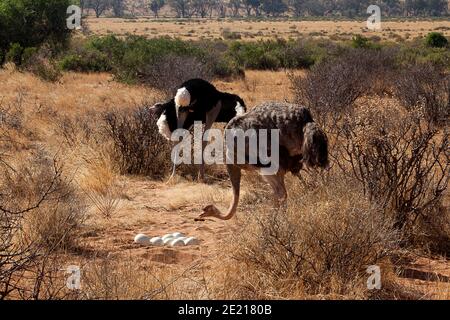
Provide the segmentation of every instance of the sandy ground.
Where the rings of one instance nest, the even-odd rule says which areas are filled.
[[[213,220],[208,220],[203,222],[194,220],[201,212],[202,206],[207,204],[211,201],[225,206],[225,202],[214,202],[215,194],[226,193],[228,188],[215,185],[207,185],[190,182],[183,182],[171,185],[144,179],[135,178],[127,181],[126,199],[122,199],[119,210],[110,220],[96,220],[96,232],[91,231],[83,237],[83,247],[90,248],[96,251],[104,251],[105,254],[123,257],[133,256],[145,263],[154,262],[173,265],[173,264],[188,265],[199,259],[211,259],[220,248],[220,244],[236,227],[236,221],[228,222]],[[181,247],[148,247],[133,243],[134,236],[139,233],[143,233],[149,236],[160,236],[174,232],[181,232],[188,236],[192,236],[200,239],[200,245]],[[93,219],[99,218],[94,214]]]
[[[397,40],[401,38],[409,40],[419,36],[423,36],[432,31],[438,31],[450,36],[450,21],[441,20],[437,21],[382,21],[382,30],[370,31],[367,27],[367,21],[257,21],[223,19],[225,20],[209,19],[192,19],[188,20],[143,18],[136,19],[98,18],[88,17],[85,21],[90,31],[96,34],[104,35],[109,34],[124,35],[128,34],[141,35],[149,37],[169,36],[184,39],[218,39],[223,38],[225,33],[235,32],[243,40],[273,39],[274,37],[285,38],[295,38],[301,36],[348,39],[355,34],[363,34],[367,36],[377,36],[383,39]]]
[[[170,268],[179,272],[184,271],[191,266],[200,265],[207,268],[220,254],[224,241],[229,241],[230,237],[241,229],[244,215],[252,213],[247,209],[241,206],[236,217],[229,221],[222,221],[210,219],[200,222],[194,220],[205,204],[214,203],[224,209],[227,205],[232,191],[226,182],[212,185],[208,185],[185,181],[167,185],[165,183],[152,181],[141,178],[126,179],[126,198],[121,202],[119,211],[109,220],[100,220],[94,216],[96,229],[82,236],[82,248],[93,255],[113,257],[119,260],[128,259],[138,262],[141,267],[158,265],[162,268]],[[408,253],[399,264],[397,282],[411,291],[418,292],[422,299],[450,299],[450,263],[447,259],[425,257]],[[133,237],[140,232],[150,236],[159,236],[173,232],[181,232],[199,239],[201,245],[182,247],[153,247],[143,246],[133,243]]]

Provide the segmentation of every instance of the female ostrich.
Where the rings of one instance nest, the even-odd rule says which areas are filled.
[[[308,109],[296,105],[284,103],[266,103],[256,107],[244,115],[235,117],[226,125],[226,130],[232,130],[267,129],[279,129],[279,168],[276,174],[262,176],[272,188],[279,204],[285,203],[287,194],[284,182],[284,176],[288,172],[298,175],[303,164],[312,167],[319,167],[324,168],[328,166],[328,143],[326,135],[314,122]],[[224,214],[212,204],[204,208],[200,218],[213,217],[224,220],[232,219],[238,206],[240,186],[241,170],[261,170],[262,164],[237,164],[233,161],[233,164],[227,164],[227,170],[231,181],[233,192],[233,199],[228,211]],[[246,160],[249,148],[247,140],[244,147]],[[234,146],[234,154],[236,154],[236,146]],[[268,142],[267,150],[271,148]]]
[[[237,115],[243,115],[246,111],[246,107],[243,100],[237,95],[218,91],[211,83],[202,79],[192,79],[183,83],[178,89],[174,98],[165,103],[157,103],[151,109],[158,119],[157,124],[160,132],[166,139],[170,140],[172,132],[177,129],[185,129],[189,130],[193,125],[195,121],[201,121],[204,125],[204,131],[210,129],[214,122],[228,122]],[[204,179],[204,163],[200,164],[199,177],[200,181]],[[203,141],[202,146],[202,155],[207,143]],[[175,169],[174,165],[172,176],[174,175]]]

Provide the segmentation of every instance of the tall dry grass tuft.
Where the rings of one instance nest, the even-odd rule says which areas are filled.
[[[83,172],[79,175],[78,184],[88,200],[90,204],[94,208],[97,213],[106,218],[110,218],[120,210],[123,198],[126,192],[126,187],[125,182],[121,180],[113,163],[108,154],[97,150],[91,152],[97,157],[88,157],[84,158],[83,168]]]
[[[385,259],[396,246],[400,235],[393,229],[393,220],[383,214],[382,210],[370,203],[357,186],[335,179],[314,188],[305,188],[296,182],[289,188],[290,198],[287,210],[260,210],[246,214],[245,228],[232,241],[228,252],[229,263],[222,272],[227,275],[215,288],[219,298],[257,299],[276,298],[301,298],[327,296],[337,298],[364,298],[369,296],[366,285],[367,274],[365,269],[371,265],[383,265],[387,260]]]
[[[85,207],[84,200],[68,175],[60,158],[51,156],[48,146],[40,141],[38,130],[29,123],[36,124],[33,112],[25,107],[28,92],[20,89],[17,96],[7,104],[0,104],[0,192],[0,299],[13,298],[29,299],[52,298],[59,296],[60,286],[56,284],[54,259],[56,254],[74,247],[78,240],[77,232],[84,220]]]

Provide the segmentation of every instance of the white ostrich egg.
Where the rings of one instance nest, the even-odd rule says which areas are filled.
[[[168,237],[164,239],[163,240],[163,244],[165,245],[169,243],[175,239],[172,237]]]
[[[144,245],[149,245],[150,243],[150,238],[144,234],[139,234],[135,236],[134,241],[136,243]]]
[[[162,236],[162,240],[164,240],[168,238],[174,238],[172,233],[168,234],[164,234],[166,235]]]
[[[156,246],[162,246],[164,243],[161,237],[154,237],[150,239],[150,244]]]
[[[185,245],[198,245],[200,243],[199,240],[194,237],[188,237],[183,240]]]
[[[184,234],[179,232],[174,232],[176,233],[172,233],[173,238],[180,238],[185,236]]]
[[[170,242],[170,246],[176,247],[177,246],[185,246],[185,244],[183,240],[184,239],[176,238],[174,239]]]

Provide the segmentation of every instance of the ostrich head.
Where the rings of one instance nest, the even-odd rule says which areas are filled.
[[[200,218],[212,217],[216,217],[221,215],[219,210],[213,205],[209,205],[203,208],[203,210],[202,215],[201,213]]]
[[[174,97],[176,115],[177,121],[177,128],[185,128],[186,130],[187,123],[186,123],[190,113],[194,112],[194,111],[190,106],[192,105],[191,100],[191,96],[188,90],[184,87],[179,89],[178,88],[175,98]]]

